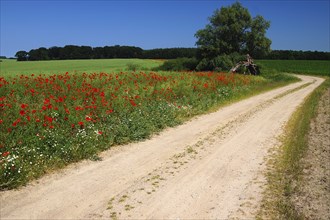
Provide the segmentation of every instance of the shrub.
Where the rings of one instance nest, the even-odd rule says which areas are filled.
[[[231,56],[225,55],[221,56],[218,56],[211,61],[213,65],[213,70],[220,71],[229,71],[234,65],[234,63],[230,57]]]
[[[196,68],[196,70],[201,71],[215,70],[216,71],[229,71],[236,63],[240,61],[245,60],[245,58],[244,56],[237,53],[233,53],[231,54],[218,56],[210,60],[205,58],[201,60],[198,64]]]
[[[205,58],[201,60],[196,67],[197,72],[198,71],[202,71],[213,70],[214,68],[214,67],[211,62],[211,60]]]
[[[164,64],[156,68],[155,69],[155,70],[172,71],[180,71],[195,70],[198,63],[198,62],[196,58],[179,58],[177,59],[169,60],[164,62]]]
[[[133,63],[130,63],[126,64],[127,69],[126,67],[126,69],[129,71],[136,71],[137,69],[141,69],[141,66],[138,64]]]

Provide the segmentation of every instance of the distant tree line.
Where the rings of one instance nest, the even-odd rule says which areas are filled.
[[[87,59],[100,59],[123,58],[159,59],[163,59],[190,58],[198,56],[199,50],[198,48],[169,48],[145,50],[139,47],[129,46],[118,46],[120,45],[112,46],[98,47],[82,46],[68,45],[63,47],[52,47],[48,48],[42,47],[37,49],[33,49],[28,52],[24,51],[19,51],[16,53],[17,61],[26,61],[49,60]],[[278,50],[272,50],[266,55],[252,57],[255,59],[287,60],[330,60],[330,52],[308,51]]]
[[[113,46],[97,47],[69,45],[62,47],[52,47],[48,48],[42,47],[37,49],[33,49],[28,52],[26,51],[19,51],[14,55],[17,57],[17,61],[26,61],[49,60],[57,60],[80,59],[100,59],[123,58],[133,58],[156,59],[173,59],[183,57],[189,57],[187,58],[195,57],[196,55],[197,48],[172,48],[158,49],[144,50],[140,47],[128,46],[121,46],[117,45]]]
[[[329,52],[311,51],[302,51],[284,50],[273,50],[267,55],[263,57],[256,57],[256,59],[262,59],[281,60],[330,60],[330,54]]]
[[[197,52],[197,48],[166,48],[164,49],[158,49],[144,50],[143,53],[143,57],[141,58],[150,59],[167,59],[186,58],[191,58],[196,57]]]

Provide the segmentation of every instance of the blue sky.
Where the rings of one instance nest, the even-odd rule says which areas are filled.
[[[35,48],[44,47],[72,45],[86,45],[90,46],[123,45],[138,46],[144,49],[176,47],[195,47],[196,40],[194,36],[197,30],[204,28],[213,12],[219,7],[231,5],[234,1],[200,0],[138,0],[123,1],[75,0],[71,1],[59,0],[39,0],[35,1],[25,0],[0,0],[1,4],[0,27],[0,55],[10,57],[14,56],[17,51],[22,50],[28,51]],[[289,1],[281,0],[265,0],[261,1],[252,0],[248,1],[240,1],[244,7],[248,8],[252,16],[261,15],[267,20],[271,20],[271,26],[266,35],[272,40],[271,49],[307,50],[330,51],[329,38],[329,16],[330,0],[293,0]]]

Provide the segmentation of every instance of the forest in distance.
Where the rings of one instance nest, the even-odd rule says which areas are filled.
[[[50,60],[59,60],[82,59],[101,59],[124,58],[156,59],[173,59],[186,57],[187,58],[199,57],[199,48],[162,48],[146,50],[139,47],[131,46],[119,46],[121,45],[99,47],[68,45],[62,47],[53,46],[49,48],[41,47],[37,49],[32,49],[28,52],[23,50],[19,51],[15,54],[17,61],[27,61]],[[305,51],[283,50],[271,50],[268,54],[260,57],[252,57],[256,59],[287,60],[330,60],[330,52],[314,51]],[[7,58],[2,56],[1,58]]]

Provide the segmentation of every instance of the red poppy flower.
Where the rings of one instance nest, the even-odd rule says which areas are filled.
[[[132,100],[130,100],[131,105],[135,107],[136,106],[138,105]]]
[[[18,126],[17,125],[21,120],[19,117],[18,119],[14,121],[12,125],[14,126]]]
[[[88,116],[86,116],[85,119],[87,121],[92,121],[92,118]]]
[[[63,97],[59,97],[57,101],[56,99],[56,102],[63,102],[64,100],[64,98]]]
[[[21,110],[20,113],[20,115],[23,115],[21,116],[25,115],[25,111],[23,110]]]
[[[109,114],[113,112],[113,110],[111,109],[109,110],[107,110],[106,113]]]
[[[28,107],[28,104],[23,104],[22,103],[21,108],[25,109],[24,108]]]
[[[46,105],[50,103],[50,99],[45,99],[44,102],[45,106]]]
[[[83,110],[83,108],[79,106],[78,105],[75,109],[76,111]]]
[[[84,122],[80,122],[82,121],[78,122],[79,125],[83,126],[84,124]]]
[[[44,120],[49,122],[52,123],[53,122],[53,118],[48,116],[44,116]]]
[[[6,151],[8,152],[5,152],[1,155],[4,157],[8,156],[10,153],[11,152]]]

